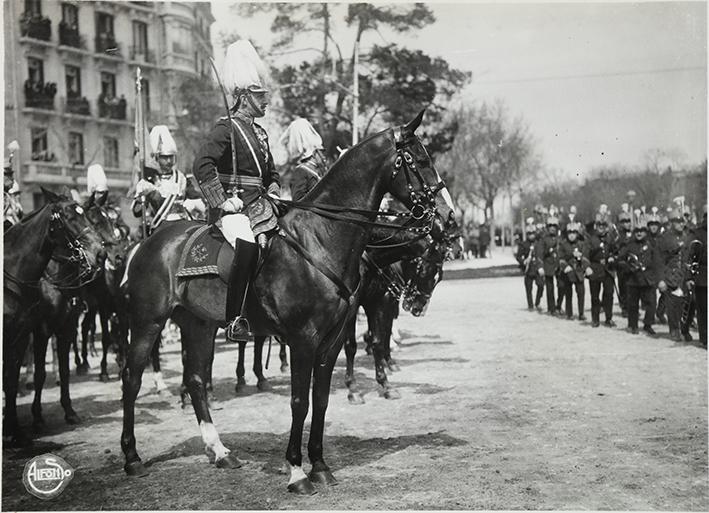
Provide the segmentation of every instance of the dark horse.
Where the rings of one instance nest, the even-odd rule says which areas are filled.
[[[59,262],[62,272],[58,280],[60,286],[75,285],[92,278],[98,268],[97,264],[105,259],[105,252],[102,241],[86,219],[83,208],[68,198],[43,189],[46,204],[9,229],[4,235],[3,344],[3,386],[6,401],[3,434],[13,438],[12,443],[21,444],[29,441],[19,429],[16,407],[16,400],[20,367],[28,344],[28,337],[34,310],[39,306],[39,282],[51,259]]]
[[[414,133],[424,115],[422,111],[417,118],[404,127],[386,130],[367,138],[343,155],[304,200],[318,207],[293,209],[280,219],[281,234],[272,239],[269,251],[252,282],[247,301],[247,314],[255,335],[278,335],[287,342],[291,353],[291,394],[292,426],[286,456],[290,469],[289,491],[311,495],[315,490],[311,481],[332,484],[335,480],[323,457],[323,429],[333,368],[342,345],[344,324],[356,308],[360,259],[369,239],[371,228],[367,223],[374,221],[383,196],[388,191],[418,217],[437,214],[442,225],[453,216],[452,208],[437,194],[444,186],[425,149]],[[206,386],[208,368],[213,351],[213,333],[216,325],[224,326],[226,287],[218,277],[179,279],[175,276],[183,247],[189,237],[187,230],[198,225],[193,222],[177,222],[158,230],[139,247],[128,268],[129,307],[131,338],[123,381],[124,422],[121,444],[126,459],[125,470],[130,475],[144,475],[146,471],[137,453],[134,431],[136,397],[140,388],[143,371],[160,329],[171,315],[181,328],[188,387],[207,452],[218,467],[235,467],[241,463],[221,442],[208,410]],[[313,383],[313,410],[308,452],[313,467],[308,477],[303,471],[301,447],[304,422],[308,412],[311,378]]]
[[[72,344],[76,343],[78,321],[86,303],[86,297],[90,295],[97,296],[102,305],[112,305],[113,298],[107,285],[107,279],[116,261],[122,258],[121,237],[115,232],[116,225],[101,207],[91,206],[85,210],[86,217],[95,231],[101,238],[107,253],[106,266],[95,273],[92,280],[87,283],[62,286],[56,278],[62,271],[60,262],[50,261],[44,275],[40,282],[40,303],[36,309],[33,321],[34,381],[34,399],[32,407],[33,426],[40,429],[44,424],[41,405],[42,392],[46,377],[46,355],[49,339],[53,335],[57,337],[57,355],[60,379],[60,402],[65,412],[65,421],[70,424],[80,423],[80,418],[72,407],[69,389],[69,357]],[[108,322],[101,336],[104,348],[104,359],[101,366],[104,371],[107,348],[109,341]],[[91,315],[91,310],[84,315]]]
[[[399,303],[403,295],[405,311],[409,311],[415,316],[423,315],[435,287],[442,277],[443,263],[449,250],[449,244],[434,241],[430,238],[415,240],[397,250],[385,250],[373,248],[367,252],[368,258],[362,263],[362,293],[360,297],[360,304],[364,309],[368,323],[368,330],[364,338],[374,357],[376,382],[381,386],[380,393],[387,399],[395,399],[399,397],[398,392],[387,381],[386,367],[394,371],[397,367],[391,356],[390,344],[393,320],[398,314]],[[352,319],[348,328],[345,350],[347,361],[345,383],[348,389],[348,400],[354,404],[362,404],[364,400],[358,388],[354,373],[354,359],[357,348],[355,332],[356,319]]]

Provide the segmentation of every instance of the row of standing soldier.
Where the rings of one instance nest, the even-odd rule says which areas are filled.
[[[591,327],[600,327],[602,312],[605,326],[614,327],[613,315],[614,293],[618,298],[622,316],[628,318],[628,330],[634,334],[639,333],[640,303],[644,310],[642,331],[654,336],[655,317],[669,324],[670,336],[674,341],[691,341],[690,327],[696,313],[700,342],[706,346],[706,205],[700,224],[693,226],[683,208],[673,209],[663,223],[655,207],[649,215],[640,210],[630,213],[625,207],[614,225],[606,205],[601,205],[593,221],[585,225],[574,221],[575,210],[572,206],[568,222],[561,231],[559,220],[553,209],[543,224],[534,222],[535,218],[528,218],[525,230],[527,238],[519,243],[516,258],[523,272],[528,309],[541,311],[541,301],[545,291],[547,296],[547,313],[573,319],[572,295],[575,288],[579,321],[585,321],[585,279],[589,282],[591,301]],[[566,304],[563,313],[561,307],[564,299]]]

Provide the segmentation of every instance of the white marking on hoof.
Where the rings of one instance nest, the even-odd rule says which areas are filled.
[[[160,372],[156,372],[153,376],[153,380],[158,393],[162,392],[168,389],[167,385],[166,384],[163,379],[162,373]]]
[[[218,433],[214,424],[203,421],[200,421],[200,429],[203,440],[205,444],[205,450],[214,454],[215,456],[215,461],[226,457],[230,452],[221,442]]]
[[[288,464],[290,471],[290,478],[288,483],[289,485],[299,481],[307,478],[307,477],[303,470],[301,466],[293,466]]]

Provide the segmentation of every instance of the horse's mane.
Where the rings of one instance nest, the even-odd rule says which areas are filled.
[[[49,203],[46,203],[37,209],[31,212],[22,218],[19,224],[22,225],[27,223],[35,217],[47,207],[49,206]]]

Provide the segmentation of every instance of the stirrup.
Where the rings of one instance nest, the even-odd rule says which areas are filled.
[[[225,328],[226,339],[232,342],[243,341],[248,341],[254,339],[250,329],[250,325],[246,317],[239,315],[230,322],[229,322]]]

